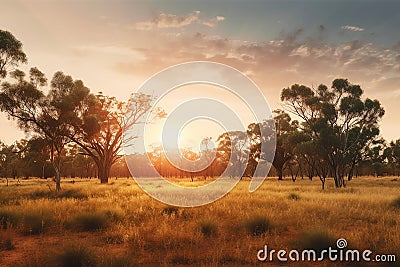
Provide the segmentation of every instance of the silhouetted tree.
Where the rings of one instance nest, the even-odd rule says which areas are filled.
[[[143,122],[143,116],[151,107],[152,96],[143,94],[134,94],[128,103],[121,102],[114,97],[105,96],[101,93],[93,97],[80,106],[80,110],[74,114],[74,118],[70,123],[72,130],[69,138],[81,147],[83,151],[82,153],[91,157],[94,161],[98,170],[98,175],[101,183],[108,183],[111,168],[121,156],[122,144],[122,135],[125,129],[132,127],[132,125]],[[156,109],[154,117],[162,117],[166,114],[160,109]],[[125,137],[125,142],[130,143],[136,136]]]
[[[7,31],[0,30],[0,78],[5,78],[7,74],[9,68],[17,67],[19,63],[27,63],[27,58],[25,54],[22,49],[22,43],[13,36],[14,35]]]

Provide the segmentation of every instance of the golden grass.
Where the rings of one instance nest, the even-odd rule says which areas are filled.
[[[180,208],[170,207],[151,198],[141,190],[132,179],[113,179],[109,185],[100,185],[97,180],[63,180],[63,191],[58,194],[49,191],[46,180],[35,180],[11,181],[7,188],[4,181],[0,181],[0,237],[7,236],[8,241],[0,247],[0,266],[48,266],[60,260],[68,262],[68,255],[76,253],[89,261],[96,261],[96,266],[169,266],[178,264],[192,266],[239,266],[258,265],[256,253],[265,246],[276,249],[297,249],[307,234],[321,232],[334,239],[345,238],[351,248],[369,249],[377,253],[395,254],[400,260],[400,209],[396,203],[400,196],[400,179],[361,177],[349,182],[346,188],[335,189],[331,180],[327,180],[327,189],[321,190],[320,181],[298,180],[294,183],[290,179],[279,182],[274,178],[268,178],[259,190],[253,193],[248,192],[249,180],[240,181],[233,191],[218,201],[205,206],[192,208]],[[249,230],[249,222],[257,224],[261,217],[267,224],[265,230],[252,234]],[[64,244],[85,244],[85,249],[77,248],[66,248]],[[190,181],[176,181],[182,186]],[[315,266],[304,262],[301,266]],[[205,181],[198,181],[200,186]]]

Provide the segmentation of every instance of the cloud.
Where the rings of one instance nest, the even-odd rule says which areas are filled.
[[[225,16],[216,16],[215,18],[211,18],[199,19],[200,11],[193,11],[185,16],[181,16],[173,14],[161,13],[156,16],[150,20],[146,21],[139,22],[135,24],[135,28],[139,30],[147,30],[167,28],[178,28],[187,26],[195,22],[209,27],[215,27],[218,22],[225,20]]]
[[[154,28],[174,28],[183,27],[188,25],[198,20],[200,12],[201,11],[195,11],[190,13],[185,16],[180,16],[172,14],[162,13],[158,14],[157,16],[150,20],[136,23],[136,28],[142,30],[150,30]]]
[[[158,40],[148,45],[129,47],[141,55],[140,60],[134,59],[127,59],[117,62],[113,69],[122,74],[137,75],[146,78],[167,67],[184,62],[201,60],[223,63],[235,68],[249,76],[263,91],[272,108],[280,108],[280,93],[282,89],[295,83],[303,84],[316,87],[321,83],[328,85],[336,78],[347,78],[350,82],[361,85],[365,92],[365,97],[378,98],[389,112],[397,115],[398,111],[390,105],[395,100],[400,101],[400,89],[399,85],[400,77],[400,45],[389,47],[384,47],[361,40],[342,41],[330,42],[331,38],[324,37],[320,32],[322,27],[316,27],[313,32],[300,29],[280,34],[278,38],[254,42],[225,38],[218,36],[201,33],[182,32],[180,36],[170,35],[157,35]],[[389,124],[397,122],[388,116],[385,122]]]
[[[352,31],[360,32],[365,30],[363,29],[365,28],[362,28],[357,26],[345,25],[346,26],[342,26],[341,29]]]
[[[225,17],[223,16],[216,16],[215,18],[211,18],[205,19],[199,21],[200,23],[209,27],[215,27],[217,23],[225,20]]]

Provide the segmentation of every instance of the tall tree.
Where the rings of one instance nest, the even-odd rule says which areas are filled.
[[[73,81],[71,77],[65,75],[61,72],[56,72],[52,80],[50,91],[45,95],[41,88],[46,85],[47,81],[43,73],[33,67],[30,72],[30,77],[29,81],[25,80],[24,75],[19,71],[13,72],[11,76],[17,79],[15,83],[3,82],[0,94],[0,109],[5,112],[11,118],[16,120],[20,128],[27,132],[33,133],[33,135],[46,141],[50,151],[50,159],[55,171],[56,191],[61,190],[61,157],[65,147],[70,141],[69,137],[71,129],[69,125],[75,114],[89,94],[89,90],[83,85],[82,81]]]
[[[70,121],[72,131],[68,137],[81,147],[84,154],[90,156],[94,161],[98,170],[98,175],[101,183],[108,183],[111,168],[117,161],[121,155],[122,145],[122,137],[124,130],[130,128],[133,124],[142,123],[144,113],[151,109],[152,96],[143,94],[134,94],[128,103],[119,101],[114,97],[109,97],[100,93],[93,98],[92,96],[75,114],[74,119]],[[166,114],[160,109],[156,109],[154,117],[162,117]],[[136,138],[136,136],[131,136],[130,139]]]
[[[13,36],[13,34],[7,31],[0,30],[0,78],[5,78],[7,74],[9,68],[15,67],[20,63],[27,63],[27,58],[25,54],[22,49],[22,43]]]
[[[400,175],[400,139],[390,142],[390,145],[386,148],[385,149],[383,155],[386,160],[387,160],[390,167],[390,169],[392,169],[395,174]]]
[[[333,175],[336,187],[340,187],[345,186],[344,176],[350,173],[354,167],[354,163],[359,157],[361,152],[370,142],[378,137],[379,133],[378,123],[380,119],[384,114],[384,110],[378,100],[362,99],[363,91],[360,86],[349,83],[347,79],[337,79],[333,81],[331,88],[321,84],[317,89],[312,89],[306,86],[296,84],[282,90],[281,99],[284,103],[288,111],[303,119],[303,128],[310,132],[312,139],[317,141],[324,153],[324,159],[329,165],[330,171]]]
[[[298,121],[292,121],[290,116],[285,112],[281,110],[276,110],[273,112],[277,115],[274,116],[276,133],[276,147],[275,156],[272,164],[275,168],[277,172],[278,176],[278,180],[283,180],[283,171],[285,166],[293,157],[293,152],[292,154],[293,147],[288,141],[289,136],[297,132],[298,126]]]
[[[219,142],[218,149],[218,154],[221,160],[227,164],[226,174],[232,177],[237,177],[241,178],[241,175],[243,175],[249,159],[250,145],[248,136],[246,132],[238,131],[232,131],[221,134],[218,138],[217,142]]]

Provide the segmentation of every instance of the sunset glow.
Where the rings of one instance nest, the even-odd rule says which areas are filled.
[[[297,82],[315,87],[322,83],[329,84],[334,78],[345,77],[363,87],[368,97],[379,98],[387,112],[382,121],[382,136],[389,140],[395,139],[400,131],[397,121],[400,82],[398,57],[399,49],[397,25],[400,17],[398,9],[392,7],[396,2],[355,2],[348,5],[336,5],[335,1],[308,2],[307,8],[298,8],[302,3],[292,3],[285,9],[276,1],[254,2],[250,5],[240,2],[219,2],[210,9],[206,3],[171,1],[166,2],[156,1],[129,1],[110,6],[107,1],[89,2],[19,1],[5,0],[2,5],[1,27],[12,32],[22,41],[30,63],[21,67],[26,70],[35,65],[50,77],[60,69],[78,79],[82,79],[91,90],[115,96],[124,101],[150,76],[171,65],[194,60],[208,60],[228,64],[249,75],[263,91],[273,109],[280,108],[279,96],[281,89]],[[24,136],[2,113],[0,120],[4,130],[3,140],[8,144]],[[339,14],[351,14],[355,12],[357,16],[335,16],[332,12]]]

